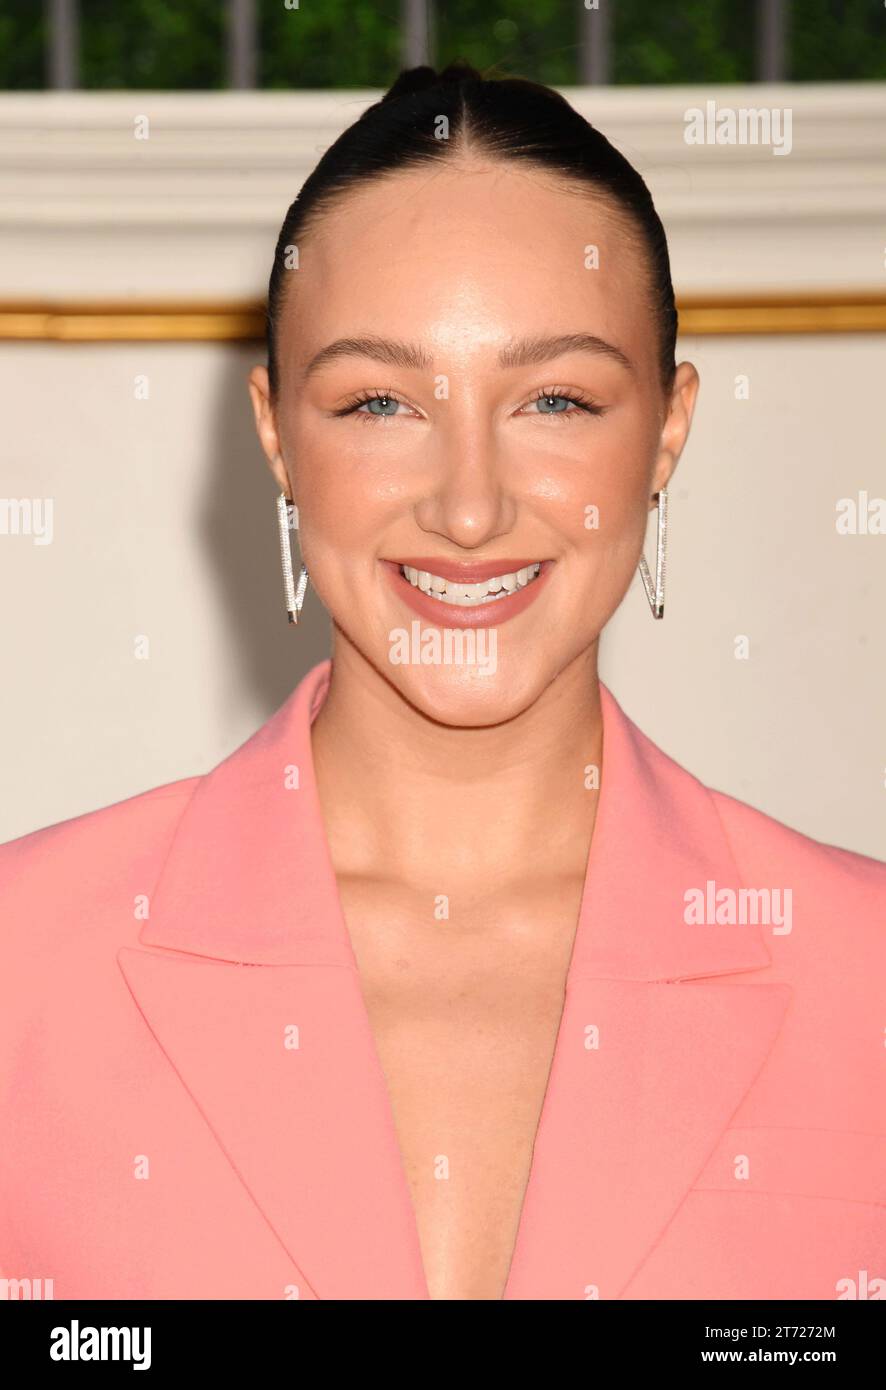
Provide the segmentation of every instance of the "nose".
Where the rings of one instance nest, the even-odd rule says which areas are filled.
[[[506,460],[491,426],[480,424],[474,419],[459,422],[451,418],[440,425],[437,437],[429,447],[430,485],[415,505],[416,522],[423,531],[443,538],[464,549],[478,549],[513,529],[518,511],[517,499],[508,484]]]

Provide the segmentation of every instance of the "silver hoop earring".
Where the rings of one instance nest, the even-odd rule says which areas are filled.
[[[306,566],[302,564],[297,584],[294,579],[291,545],[289,508],[293,505],[282,491],[277,498],[278,520],[285,603],[289,622],[297,625],[302,608],[308,581],[308,574]]]
[[[664,592],[667,524],[667,490],[664,486],[656,495],[658,503],[658,518],[656,552],[656,569],[654,585],[644,554],[640,558],[639,567],[647,597],[654,619],[662,619],[664,611]]]

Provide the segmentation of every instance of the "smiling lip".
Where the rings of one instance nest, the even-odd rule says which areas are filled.
[[[429,623],[441,628],[465,628],[496,627],[526,610],[541,591],[553,566],[553,561],[541,560],[539,574],[532,582],[512,594],[470,607],[442,603],[411,584],[401,572],[401,564],[427,571],[444,579],[468,583],[481,582],[540,562],[536,561],[456,562],[430,557],[407,557],[400,561],[382,560],[382,564],[394,591],[410,608]]]
[[[420,571],[425,571],[448,581],[459,582],[466,584],[485,581],[509,573],[515,573],[538,562],[538,556],[521,559],[507,559],[483,562],[447,560],[441,557],[426,556],[420,557],[408,556],[385,562],[399,566],[407,566]]]

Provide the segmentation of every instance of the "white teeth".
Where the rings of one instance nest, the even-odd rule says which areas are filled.
[[[421,571],[409,566],[401,566],[402,573],[413,586],[445,603],[468,607],[494,600],[499,600],[525,587],[539,575],[541,561],[509,573],[480,582],[467,584],[449,580],[426,571]]]

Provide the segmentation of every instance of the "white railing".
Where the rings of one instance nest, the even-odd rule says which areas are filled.
[[[0,94],[0,299],[240,299],[260,296],[266,287],[273,245],[287,207],[327,146],[381,93],[354,90],[305,92],[117,93]],[[629,158],[648,181],[667,231],[678,293],[883,289],[886,212],[886,83],[694,87],[562,88],[563,94]],[[760,107],[792,112],[791,150],[785,158],[760,145],[687,144],[686,113],[711,101],[719,108]]]

